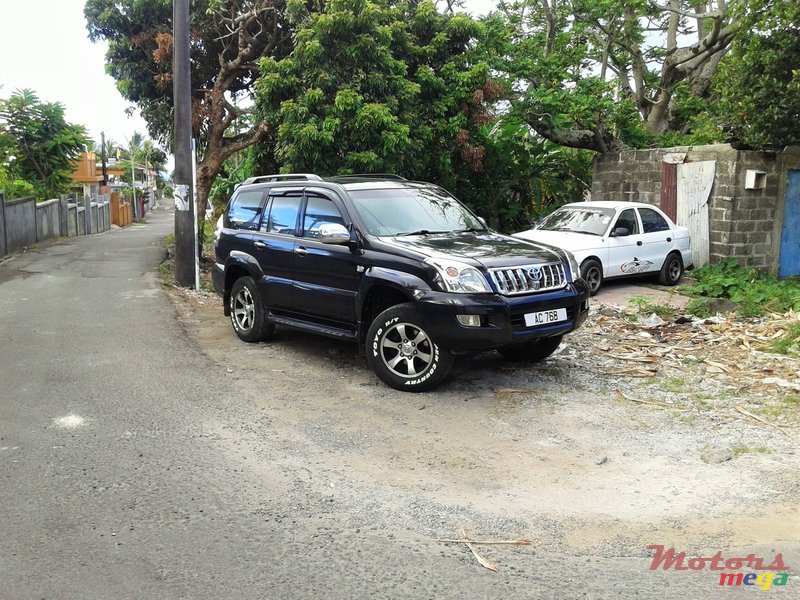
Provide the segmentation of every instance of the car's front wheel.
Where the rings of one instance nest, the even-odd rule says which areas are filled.
[[[371,367],[379,378],[390,386],[401,391],[420,392],[432,389],[441,383],[448,375],[453,363],[453,356],[432,337],[426,324],[412,304],[406,303],[391,307],[381,313],[370,326],[367,336],[367,358]]]
[[[231,291],[229,303],[231,324],[240,339],[247,342],[257,342],[267,338],[274,332],[275,326],[267,322],[262,300],[259,294],[254,279],[250,277],[241,277],[234,284]]]
[[[677,284],[683,275],[684,267],[681,255],[677,253],[671,253],[666,259],[659,274],[659,283],[662,285],[673,286]]]
[[[515,362],[538,362],[545,359],[553,354],[559,347],[564,336],[562,335],[535,340],[522,344],[499,348],[498,351],[505,359]]]
[[[599,290],[603,280],[603,269],[601,264],[599,261],[592,259],[586,259],[581,266],[581,275],[587,284],[587,285],[592,296],[596,295]]]

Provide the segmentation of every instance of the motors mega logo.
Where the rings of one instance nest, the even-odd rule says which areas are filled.
[[[783,562],[782,554],[778,553],[770,565],[764,566],[766,559],[750,554],[745,557],[724,558],[721,551],[709,557],[697,557],[686,559],[686,552],[676,553],[674,548],[669,548],[665,553],[663,545],[651,545],[646,548],[656,551],[650,566],[650,571],[655,571],[660,567],[664,570],[673,569],[677,571],[688,570],[700,571],[706,569],[713,571],[720,571],[719,586],[757,586],[766,591],[773,586],[786,586],[789,576],[788,569]],[[755,572],[742,572],[746,569]]]

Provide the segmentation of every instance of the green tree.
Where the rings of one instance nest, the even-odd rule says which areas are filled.
[[[719,76],[714,81],[713,122],[724,132],[727,141],[754,148],[777,148],[800,143],[800,4],[793,2],[764,2],[764,11],[747,16],[745,30],[734,42],[731,53],[721,62]]]
[[[0,100],[0,134],[6,138],[6,153],[13,161],[7,162],[4,168],[9,176],[29,182],[40,199],[52,198],[69,189],[71,183],[72,163],[90,143],[83,126],[66,122],[63,104],[41,102],[35,93],[28,89],[15,92],[10,98]]]
[[[299,26],[294,52],[284,60],[263,59],[262,77],[257,84],[259,117],[275,125],[274,153],[260,147],[256,163],[265,171],[278,167],[285,172],[295,171],[334,174],[387,172],[435,182],[453,191],[496,226],[509,229],[523,226],[539,205],[546,205],[577,181],[566,165],[581,165],[583,176],[588,161],[569,161],[566,154],[576,152],[558,149],[516,122],[496,128],[495,102],[505,93],[503,87],[494,80],[484,47],[494,33],[465,14],[439,14],[433,2],[391,2],[387,0],[329,0],[318,13],[308,14]]]
[[[687,118],[677,110],[687,104],[676,100],[676,93],[696,99],[707,98],[713,78],[725,53],[741,30],[745,15],[763,9],[760,1],[735,0],[730,2],[694,0],[575,0],[568,2],[549,0],[521,0],[499,3],[499,12],[487,19],[487,26],[494,29],[500,69],[505,73],[514,92],[509,98],[515,113],[543,136],[561,145],[604,152],[653,144],[665,132],[686,130]]]
[[[215,177],[228,157],[266,139],[270,130],[266,122],[252,121],[242,129],[237,123],[246,111],[231,100],[250,96],[254,79],[258,76],[258,60],[266,56],[284,57],[292,48],[292,30],[287,16],[304,8],[304,0],[194,0],[191,5],[190,24],[192,35],[192,114],[194,135],[198,140],[199,157],[197,191],[201,205],[205,203]],[[115,79],[122,95],[139,107],[153,139],[171,149],[173,124],[172,57],[172,0],[87,0],[84,11],[90,39],[107,41],[106,70]]]

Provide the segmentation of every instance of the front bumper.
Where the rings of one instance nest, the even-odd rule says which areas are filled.
[[[420,292],[416,299],[420,314],[424,316],[428,330],[443,346],[455,353],[486,350],[523,343],[540,338],[566,334],[574,330],[584,322],[588,314],[589,292],[584,282],[580,280],[558,291],[518,296],[503,296],[496,294],[463,294],[428,291]],[[566,309],[568,320],[539,326],[526,326],[524,315],[559,308]],[[464,326],[457,320],[456,315],[479,315],[481,326]]]

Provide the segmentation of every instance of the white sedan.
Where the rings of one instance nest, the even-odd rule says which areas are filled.
[[[676,285],[687,267],[692,266],[689,229],[677,225],[658,208],[648,204],[619,201],[589,201],[564,205],[546,217],[533,229],[513,234],[517,237],[562,248],[572,253],[580,265],[583,278],[588,284],[592,295],[597,294],[603,279],[638,275],[658,275],[659,283],[666,285]]]

